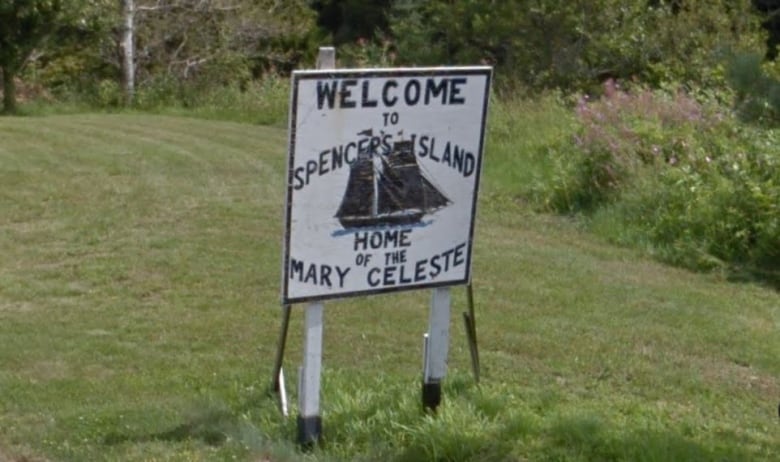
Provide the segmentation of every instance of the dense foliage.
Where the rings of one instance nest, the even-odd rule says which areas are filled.
[[[14,112],[16,108],[15,78],[23,65],[25,61],[46,35],[47,31],[53,26],[61,7],[61,0],[5,0],[0,5],[0,71],[2,71],[4,93],[3,100],[3,112]]]
[[[684,94],[639,89],[624,91],[610,80],[605,86],[604,96],[596,101],[580,100],[576,107],[572,134],[549,149],[552,174],[537,184],[536,196],[547,209],[562,212],[585,212],[592,216],[591,225],[602,234],[620,243],[638,245],[667,261],[695,269],[742,268],[762,272],[775,271],[780,258],[780,154],[777,131],[745,126],[719,104],[702,96],[702,102]]]
[[[258,1],[134,0],[133,29],[135,35],[134,76],[137,83],[136,105],[147,108],[173,104],[185,104],[195,98],[230,86],[246,88],[251,82],[269,71],[290,71],[311,49],[307,41],[314,26],[314,13],[301,1],[277,2],[270,0]],[[37,60],[29,63],[28,76],[60,98],[73,98],[91,105],[114,106],[122,104],[122,50],[119,38],[126,25],[123,11],[115,0],[82,0],[82,7],[61,20],[67,25],[56,32],[58,46],[45,49]]]
[[[0,25],[7,26],[20,18],[19,5],[30,5],[40,24],[30,36],[5,35],[2,51],[17,50],[14,70],[24,71],[23,79],[28,85],[37,84],[51,94],[87,99],[90,104],[107,105],[122,103],[122,37],[131,23],[134,34],[134,74],[140,91],[150,90],[153,98],[184,100],[207,87],[241,86],[270,73],[285,73],[298,66],[311,65],[318,45],[332,43],[339,47],[343,65],[493,64],[497,70],[499,87],[534,91],[549,88],[592,91],[606,78],[638,80],[655,88],[672,82],[690,87],[724,84],[724,56],[728,51],[747,49],[770,55],[775,42],[768,41],[762,25],[772,30],[776,11],[768,1],[730,0],[575,0],[510,0],[506,1],[448,0],[386,0],[370,3],[351,0],[296,0],[281,2],[270,0],[74,0],[61,12],[54,0],[17,0],[3,3]],[[50,41],[41,43],[42,31],[52,36]]]
[[[721,55],[725,50],[757,46],[761,39],[758,17],[748,2],[690,0],[683,2],[603,0],[549,0],[544,2],[521,0],[494,2],[472,1],[450,2],[442,0],[427,2],[408,0],[395,3],[392,27],[396,36],[399,58],[404,63],[470,63],[482,61],[496,65],[505,83],[519,83],[531,88],[587,89],[606,78],[637,79],[656,86],[671,81],[692,84],[714,85],[722,82]]]

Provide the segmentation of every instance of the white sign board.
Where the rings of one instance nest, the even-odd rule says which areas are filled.
[[[283,304],[392,291],[468,283],[470,279],[472,244],[491,72],[489,67],[298,71],[294,73],[291,105],[282,294]]]

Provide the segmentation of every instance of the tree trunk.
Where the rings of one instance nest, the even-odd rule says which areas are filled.
[[[16,102],[15,71],[10,66],[2,66],[3,86],[3,113],[12,114],[17,111]]]
[[[120,42],[120,50],[122,57],[122,85],[125,98],[125,102],[129,105],[133,103],[135,89],[134,40],[135,0],[121,0],[123,23]]]

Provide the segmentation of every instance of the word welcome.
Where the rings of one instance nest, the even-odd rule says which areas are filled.
[[[402,84],[396,79],[363,79],[349,78],[326,81],[321,80],[317,82],[317,89],[316,93],[318,110],[329,109],[375,108],[380,106],[390,108],[400,104],[411,107],[421,104],[426,105],[436,104],[447,105],[463,105],[466,101],[462,94],[463,86],[468,82],[466,77],[429,77],[425,78],[411,78]]]

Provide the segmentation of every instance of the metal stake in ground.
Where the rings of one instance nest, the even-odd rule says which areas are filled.
[[[273,372],[271,390],[278,394],[280,410],[285,417],[287,416],[287,405],[286,390],[284,380],[283,368],[282,368],[290,317],[291,309],[291,305],[284,305],[282,309],[282,321],[279,339],[277,345],[277,350]]]
[[[441,383],[446,374],[449,340],[449,329],[451,296],[449,288],[437,288],[433,290],[429,319],[429,331],[424,337],[424,353],[422,399],[424,408],[435,412],[441,401]]]
[[[476,325],[474,305],[473,288],[472,284],[470,282],[467,286],[468,312],[464,312],[463,315],[465,327],[469,348],[472,365],[472,369],[476,383],[479,383],[480,377],[480,368],[476,329]]]

